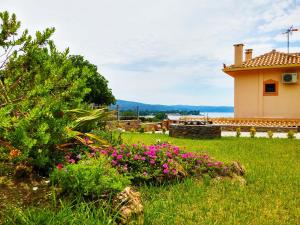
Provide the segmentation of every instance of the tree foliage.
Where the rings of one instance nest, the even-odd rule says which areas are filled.
[[[91,88],[87,82],[95,79],[96,68],[81,57],[77,57],[80,63],[74,62],[73,57],[68,56],[69,50],[59,52],[51,39],[51,37],[55,30],[54,28],[48,28],[42,32],[36,32],[35,36],[29,35],[27,30],[19,35],[20,22],[16,18],[15,14],[9,15],[8,11],[0,14],[1,21],[0,44],[1,65],[0,63],[0,143],[10,149],[19,149],[21,153],[17,160],[24,160],[28,161],[38,168],[47,168],[53,159],[56,145],[65,141],[68,137],[65,130],[72,122],[70,116],[64,112],[74,109],[89,109],[88,103],[84,101],[87,95],[91,92]],[[106,85],[103,89],[107,88],[107,82],[103,77],[102,82]]]
[[[167,114],[164,112],[158,112],[155,116],[156,119],[160,121],[166,119],[167,119]]]
[[[87,80],[86,85],[92,90],[85,96],[84,100],[87,102],[96,104],[101,105],[109,105],[115,103],[116,100],[112,93],[111,89],[108,88],[108,81],[97,71],[97,67],[86,60],[81,56],[79,55],[71,55],[70,58],[74,66],[79,69],[78,74],[79,72],[79,77],[82,73],[82,69],[86,68],[87,67],[90,71],[91,75]]]

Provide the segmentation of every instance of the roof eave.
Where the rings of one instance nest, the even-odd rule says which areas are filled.
[[[249,67],[237,67],[231,68],[227,67],[223,69],[223,73],[224,72],[230,75],[228,72],[243,71],[251,70],[266,69],[274,69],[283,68],[300,67],[300,64],[284,64],[286,65],[282,65],[266,66]]]

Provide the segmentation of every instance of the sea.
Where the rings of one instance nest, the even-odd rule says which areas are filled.
[[[189,115],[183,116],[179,114],[166,114],[168,115],[168,119],[172,120],[176,120],[180,118],[181,117],[186,117],[197,118],[201,117],[216,118],[232,118],[234,117],[234,113],[232,112],[202,112],[201,115]]]

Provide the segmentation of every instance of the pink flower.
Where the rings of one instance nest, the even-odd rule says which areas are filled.
[[[149,174],[146,172],[144,172],[143,175],[146,176]]]
[[[90,143],[89,142],[89,138],[85,137],[84,138],[85,145],[86,144]]]
[[[139,155],[135,155],[134,158],[134,160],[136,160],[140,159],[140,156]]]
[[[68,161],[70,164],[74,164],[76,161],[73,159],[71,159]]]
[[[60,164],[56,164],[58,165],[56,166],[58,170],[60,170],[64,167],[63,164],[59,163]]]
[[[169,169],[167,168],[166,167],[163,171],[164,174],[168,174],[169,173]]]
[[[173,149],[174,154],[177,155],[179,154],[179,147],[178,146],[174,146]]]
[[[155,164],[155,160],[151,159],[150,162],[151,165],[154,165]]]
[[[163,164],[163,168],[166,169],[168,168],[168,164],[164,163],[166,164]]]
[[[172,171],[175,176],[177,173],[176,169],[173,169]]]
[[[105,150],[101,150],[100,153],[104,155],[107,155],[109,153]]]
[[[166,155],[170,158],[172,158],[172,154],[170,152],[166,152]]]
[[[116,160],[112,160],[112,164],[115,165],[119,164],[118,163]]]
[[[218,161],[213,164],[216,166],[221,166],[222,164],[222,162]]]
[[[123,158],[123,155],[117,155],[117,159],[119,160]]]

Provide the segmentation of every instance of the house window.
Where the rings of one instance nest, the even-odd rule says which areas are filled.
[[[264,86],[263,88],[264,92],[264,96],[277,96],[278,94],[278,81],[272,80],[266,80],[268,81],[264,81]]]

